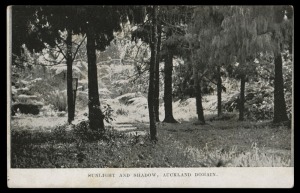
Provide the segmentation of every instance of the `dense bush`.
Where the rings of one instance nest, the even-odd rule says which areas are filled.
[[[39,105],[31,104],[15,103],[17,104],[13,104],[11,108],[12,115],[14,115],[19,112],[20,113],[29,114],[38,115],[40,111],[40,107]]]
[[[52,106],[56,109],[54,110],[62,111],[66,111],[67,109],[67,99],[66,92],[54,91],[53,91],[49,93],[48,94],[44,99],[48,102],[48,104],[54,105]]]
[[[50,92],[58,90],[65,90],[66,88],[66,84],[62,80],[55,78],[41,78],[40,80],[36,81],[32,81],[30,84],[29,89],[32,94],[34,94],[39,95],[43,97],[47,96]]]

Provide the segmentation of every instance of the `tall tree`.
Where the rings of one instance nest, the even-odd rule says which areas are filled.
[[[68,112],[68,122],[71,123],[74,118],[75,110],[73,98],[72,79],[72,64],[80,47],[82,42],[77,45],[73,53],[72,40],[73,30],[78,27],[75,20],[76,14],[74,7],[66,7],[44,6],[28,6],[20,8],[19,6],[17,6],[12,9],[22,14],[21,22],[18,24],[13,24],[17,27],[26,24],[22,27],[27,30],[24,37],[28,36],[30,38],[22,39],[22,36],[17,36],[13,39],[16,41],[15,47],[20,46],[19,43],[25,43],[29,50],[42,51],[40,50],[47,47],[45,43],[49,46],[58,48],[60,54],[62,54],[67,64],[67,90]],[[66,31],[66,38],[63,38],[61,32]],[[65,44],[66,50],[65,52],[63,46]],[[18,14],[16,14],[16,18],[18,18]],[[25,13],[24,10],[28,10]],[[20,9],[23,11],[18,11]],[[17,29],[13,31],[18,31]]]
[[[104,130],[104,116],[101,110],[100,105],[98,86],[97,72],[96,59],[96,34],[94,30],[94,27],[95,23],[91,22],[89,22],[87,28],[87,33],[86,31],[87,39],[87,47],[88,69],[88,93],[89,99],[88,103],[89,111],[89,116],[90,126],[92,130]]]
[[[256,25],[255,21],[251,15],[251,8],[246,6],[232,6],[223,12],[225,17],[222,23],[222,33],[224,40],[224,44],[227,49],[230,50],[230,55],[236,59],[231,62],[238,64],[235,70],[237,76],[240,80],[240,86],[239,109],[239,119],[240,121],[244,120],[244,114],[245,106],[244,108],[245,98],[245,86],[246,82],[249,78],[253,72],[255,68],[254,63],[255,58],[258,53],[258,49],[256,49],[256,39],[257,35],[256,30]]]
[[[281,53],[285,48],[286,45],[290,47],[289,50],[292,50],[291,45],[293,33],[291,29],[293,24],[293,9],[290,7],[280,6],[276,7],[274,6],[272,11],[270,10],[273,15],[273,24],[274,30],[272,34],[272,39],[275,45],[274,51],[274,55],[275,61],[274,59],[275,68],[274,91],[274,115],[273,122],[276,123],[286,121],[288,120],[286,109],[286,105],[284,95],[283,79],[282,66],[282,57]]]
[[[154,91],[155,87],[154,83],[156,78],[155,76],[157,55],[157,42],[158,38],[157,29],[157,7],[155,4],[152,9],[152,34],[151,40],[152,38],[151,45],[151,54],[150,69],[149,74],[150,72],[149,82],[148,101],[149,118],[150,122],[150,134],[151,140],[157,140],[156,121],[156,117],[154,105]]]
[[[251,8],[252,18],[254,18],[256,37],[255,42],[259,51],[264,52],[268,51],[273,53],[274,57],[275,72],[274,87],[274,116],[273,121],[274,123],[283,122],[288,120],[286,109],[286,105],[284,95],[283,79],[282,68],[282,52],[287,49],[291,51],[292,50],[293,34],[293,8],[290,6],[255,6]]]
[[[67,28],[67,34],[66,43],[67,49],[66,53],[67,71],[67,93],[68,111],[68,120],[69,124],[74,120],[75,114],[75,106],[73,101],[74,95],[73,97],[72,79],[72,65],[73,61],[72,54],[72,30],[69,28]]]
[[[13,56],[20,56],[22,52],[22,45],[24,44],[27,46],[28,50],[32,52],[34,49],[37,53],[38,52],[45,48],[44,42],[40,39],[38,35],[39,31],[36,30],[33,24],[34,23],[36,19],[36,15],[35,15],[37,8],[38,7],[32,6],[18,6],[16,5],[11,7],[12,15],[12,21],[11,25],[12,29],[12,52]]]
[[[160,79],[159,68],[160,58],[161,42],[162,30],[162,26],[159,24],[158,23],[157,30],[158,34],[157,51],[156,61],[155,74],[155,79],[154,88],[155,86],[154,93],[154,106],[156,117],[156,122],[160,122],[159,117],[159,86]]]
[[[217,65],[217,108],[218,116],[220,116],[222,112],[222,103],[221,105],[222,101],[222,85],[221,70],[221,66],[219,65]]]
[[[163,56],[165,65],[164,72],[164,102],[165,118],[163,122],[172,123],[178,123],[173,116],[173,109],[172,105],[173,101],[173,90],[172,86],[173,82],[172,78],[173,70],[173,59],[175,55],[182,56],[183,51],[181,46],[183,38],[181,37],[185,34],[184,29],[186,22],[186,6],[163,6],[160,13],[160,21],[163,25],[163,30],[166,37],[164,43],[163,41],[162,53],[161,55]]]
[[[173,109],[172,105],[173,99],[172,101],[173,96],[172,91],[173,91],[172,86],[173,80],[172,82],[173,62],[174,52],[176,48],[175,49],[174,42],[176,46],[176,42],[172,38],[173,33],[173,29],[171,28],[167,28],[168,32],[167,30],[166,37],[167,37],[166,44],[166,49],[165,60],[164,75],[165,73],[164,80],[164,100],[165,118],[163,122],[172,123],[177,123],[173,116]]]
[[[127,6],[94,6],[92,7],[88,7],[78,8],[78,11],[82,17],[80,17],[81,29],[86,30],[82,33],[86,33],[87,41],[88,74],[89,100],[88,104],[89,110],[89,114],[90,128],[93,130],[97,130],[104,131],[104,116],[101,107],[99,98],[98,85],[97,75],[96,54],[96,50],[104,51],[106,48],[114,38],[114,31],[121,31],[121,23],[125,23],[129,20],[131,21],[136,20],[133,22],[139,23],[143,21],[141,15],[143,15],[143,12],[139,6],[135,6],[131,7]]]
[[[202,79],[209,70],[214,63],[215,62],[210,62],[213,52],[213,41],[214,37],[220,30],[221,23],[224,17],[216,10],[211,6],[204,6],[202,7],[198,7],[193,10],[193,19],[189,26],[188,30],[190,34],[187,38],[189,42],[189,46],[191,57],[190,56],[193,66],[194,90],[196,97],[196,105],[198,117],[199,124],[205,124],[204,114],[203,110],[202,101],[202,96],[201,83]]]

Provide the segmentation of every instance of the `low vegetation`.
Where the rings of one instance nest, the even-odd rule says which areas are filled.
[[[64,124],[54,128],[42,129],[33,129],[28,126],[16,126],[12,129],[11,142],[12,140],[11,155],[13,168],[89,168],[98,167],[102,168],[125,167],[287,167],[292,166],[291,159],[291,137],[290,130],[284,126],[275,126],[268,122],[257,123],[249,122],[238,123],[225,121],[214,121],[204,126],[197,126],[187,122],[179,124],[166,124],[162,123],[158,124],[159,140],[157,143],[151,142],[148,132],[148,126],[143,123],[136,123],[137,131],[146,131],[146,135],[139,134],[136,132],[116,131],[111,126],[107,126],[107,131],[104,133],[93,132],[88,129],[88,122],[82,122],[73,128]]]

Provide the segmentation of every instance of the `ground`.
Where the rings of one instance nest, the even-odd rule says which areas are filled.
[[[193,99],[184,105],[174,102],[174,117],[181,122],[176,124],[162,123],[157,123],[158,143],[152,143],[149,139],[149,126],[145,109],[143,105],[139,107],[115,103],[111,107],[122,109],[112,123],[106,123],[108,131],[105,138],[94,141],[87,141],[81,138],[84,133],[73,132],[75,126],[67,126],[65,117],[42,117],[23,115],[12,118],[12,167],[19,167],[192,167],[249,166],[292,166],[291,139],[291,130],[282,125],[275,125],[269,120],[257,122],[245,121],[241,122],[237,120],[237,113],[231,113],[226,120],[216,120],[215,110],[210,110],[211,99],[210,104],[204,103],[207,124],[197,126],[193,106]],[[87,119],[83,112],[78,113],[74,124]],[[160,110],[162,121],[163,104]],[[140,118],[132,115],[139,114]]]

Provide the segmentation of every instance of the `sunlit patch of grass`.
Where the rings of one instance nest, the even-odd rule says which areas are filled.
[[[233,146],[228,150],[221,149],[209,150],[206,146],[202,149],[195,148],[191,147],[187,147],[185,150],[191,159],[198,160],[202,160],[205,167],[291,167],[291,154],[284,155],[269,153],[263,150],[256,147],[257,146],[252,146],[249,151],[246,152],[238,150],[237,146]]]

